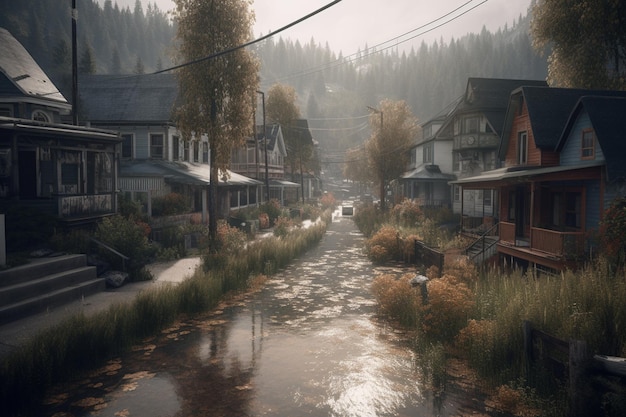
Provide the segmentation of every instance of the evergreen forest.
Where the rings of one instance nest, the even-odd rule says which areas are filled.
[[[422,123],[438,114],[464,93],[468,77],[504,78],[545,80],[547,75],[547,53],[541,54],[534,50],[529,32],[530,16],[526,15],[494,32],[485,30],[456,39],[442,40],[430,44],[422,43],[419,48],[404,52],[396,48],[366,47],[347,56],[333,52],[332,45],[321,45],[312,38],[305,44],[280,37],[273,37],[251,45],[261,62],[261,89],[266,91],[276,83],[291,85],[296,89],[303,116],[308,119],[313,136],[319,143],[326,163],[340,165],[345,150],[362,144],[370,133],[367,123],[368,106],[377,106],[381,99],[405,100]],[[121,8],[111,0],[107,0],[101,5],[94,0],[80,0],[77,5],[78,11],[77,30],[79,74],[144,74],[166,69],[172,66],[176,29],[166,13],[150,3],[144,8],[138,0],[133,8]],[[62,91],[67,99],[71,96],[71,0],[0,0],[0,26],[12,33],[26,48]]]

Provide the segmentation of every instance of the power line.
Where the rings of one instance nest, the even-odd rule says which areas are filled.
[[[363,53],[357,52],[342,58],[327,63],[314,68],[274,79],[276,81],[288,79],[312,74],[321,71],[334,68],[338,66],[353,62],[371,55],[379,53],[414,39],[441,27],[459,18],[487,2],[489,0],[483,0],[479,3],[457,15],[435,26],[381,49],[375,49],[378,47],[397,40],[409,34],[427,27],[451,15],[474,1],[470,0],[449,12],[431,21],[403,34],[367,48],[371,52]]]
[[[303,17],[284,26],[275,31],[246,43],[206,56],[198,59],[181,64],[165,69],[154,72],[151,74],[157,74],[166,72],[192,65],[231,53],[238,50],[252,45],[267,39],[304,21],[341,2],[343,0],[336,0]]]

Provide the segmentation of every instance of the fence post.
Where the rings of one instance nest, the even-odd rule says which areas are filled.
[[[589,406],[588,395],[585,382],[587,378],[589,359],[586,341],[575,340],[570,342],[569,347],[569,377],[570,381],[569,394],[569,409],[568,416],[573,417],[581,417],[589,415]]]

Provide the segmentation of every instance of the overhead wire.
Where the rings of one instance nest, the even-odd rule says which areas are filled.
[[[242,49],[265,40],[302,22],[341,2],[343,0],[335,0],[301,18],[298,19],[280,28],[261,37],[237,46],[223,50],[219,52],[181,64],[151,73],[152,74],[157,74],[171,71],[202,62],[224,55],[231,53],[237,50]]]
[[[304,76],[329,69],[333,69],[341,65],[347,64],[387,50],[414,39],[441,27],[461,17],[490,0],[484,0],[459,14],[435,26],[388,46],[381,49],[377,49],[378,47],[397,40],[409,34],[427,27],[441,20],[463,8],[475,0],[469,0],[469,1],[447,13],[433,20],[414,29],[368,48],[365,53],[361,52],[357,52],[311,69],[306,70],[276,78],[272,82]]]

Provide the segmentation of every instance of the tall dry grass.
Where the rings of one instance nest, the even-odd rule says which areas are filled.
[[[0,401],[3,416],[36,415],[36,410],[48,387],[80,372],[94,367],[119,354],[145,338],[158,332],[183,316],[203,312],[215,307],[226,294],[243,290],[252,285],[258,285],[260,275],[270,275],[319,242],[325,233],[326,226],[331,220],[330,213],[325,213],[321,222],[307,229],[295,229],[283,238],[266,238],[248,245],[241,250],[222,256],[219,268],[199,268],[190,278],[175,286],[167,285],[142,292],[132,303],[116,304],[104,311],[88,317],[78,314],[51,328],[40,333],[0,362]]]

